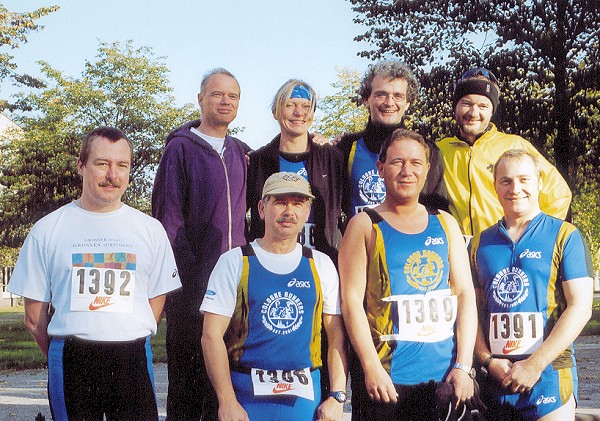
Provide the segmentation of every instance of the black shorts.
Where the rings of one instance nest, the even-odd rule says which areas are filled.
[[[61,337],[51,339],[48,357],[48,386],[50,407],[54,420],[81,420],[102,421],[105,415],[107,420],[132,420],[147,421],[158,420],[158,414],[153,377],[152,358],[149,337],[127,342],[104,342],[84,340],[74,337]]]

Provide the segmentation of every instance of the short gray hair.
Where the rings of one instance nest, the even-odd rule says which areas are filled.
[[[206,86],[211,77],[218,74],[229,76],[235,80],[237,84],[241,95],[241,89],[239,83],[233,74],[224,68],[214,68],[203,75],[203,78],[201,82],[200,89],[200,94],[203,95],[205,94]]]

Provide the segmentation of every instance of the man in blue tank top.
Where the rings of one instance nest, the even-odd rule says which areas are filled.
[[[382,204],[357,215],[349,223],[341,245],[339,262],[343,314],[351,342],[364,370],[364,379],[352,379],[353,401],[360,399],[360,414],[356,419],[373,420],[434,420],[443,419],[462,402],[472,399],[474,392],[472,357],[476,333],[476,307],[465,244],[457,224],[448,213],[427,208],[417,202],[429,169],[429,150],[422,135],[399,128],[383,143],[377,163],[378,172],[385,182],[386,196]],[[436,392],[449,390],[446,400],[436,398]]]
[[[343,326],[339,298],[339,282],[334,264],[327,255],[296,243],[298,234],[308,219],[313,196],[307,180],[298,174],[280,171],[267,178],[257,207],[265,226],[264,236],[245,246],[234,249],[222,255],[211,275],[201,309],[205,313],[202,343],[208,374],[217,394],[220,420],[279,420],[284,421],[329,420],[341,421],[346,393],[346,363]],[[327,335],[330,395],[321,403],[320,369],[322,365],[321,352],[321,330],[323,326]]]
[[[573,419],[575,415],[578,381],[572,343],[591,316],[593,292],[592,267],[590,255],[578,230],[571,224],[541,212],[538,198],[543,182],[540,162],[535,155],[525,149],[512,149],[501,155],[494,167],[494,186],[504,213],[503,219],[474,238],[471,243],[471,258],[480,315],[480,322],[475,351],[475,355],[488,374],[482,385],[482,392],[488,407],[488,419],[560,420]]]

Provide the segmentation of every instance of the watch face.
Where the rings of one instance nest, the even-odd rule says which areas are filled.
[[[347,395],[346,393],[342,391],[337,391],[339,392],[331,392],[330,396],[337,400],[337,401],[341,403],[345,403],[347,399]]]

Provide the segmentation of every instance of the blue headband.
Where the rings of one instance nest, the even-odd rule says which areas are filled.
[[[290,99],[295,98],[302,98],[310,101],[312,100],[310,90],[305,86],[300,85],[296,85],[293,90],[290,96]]]

